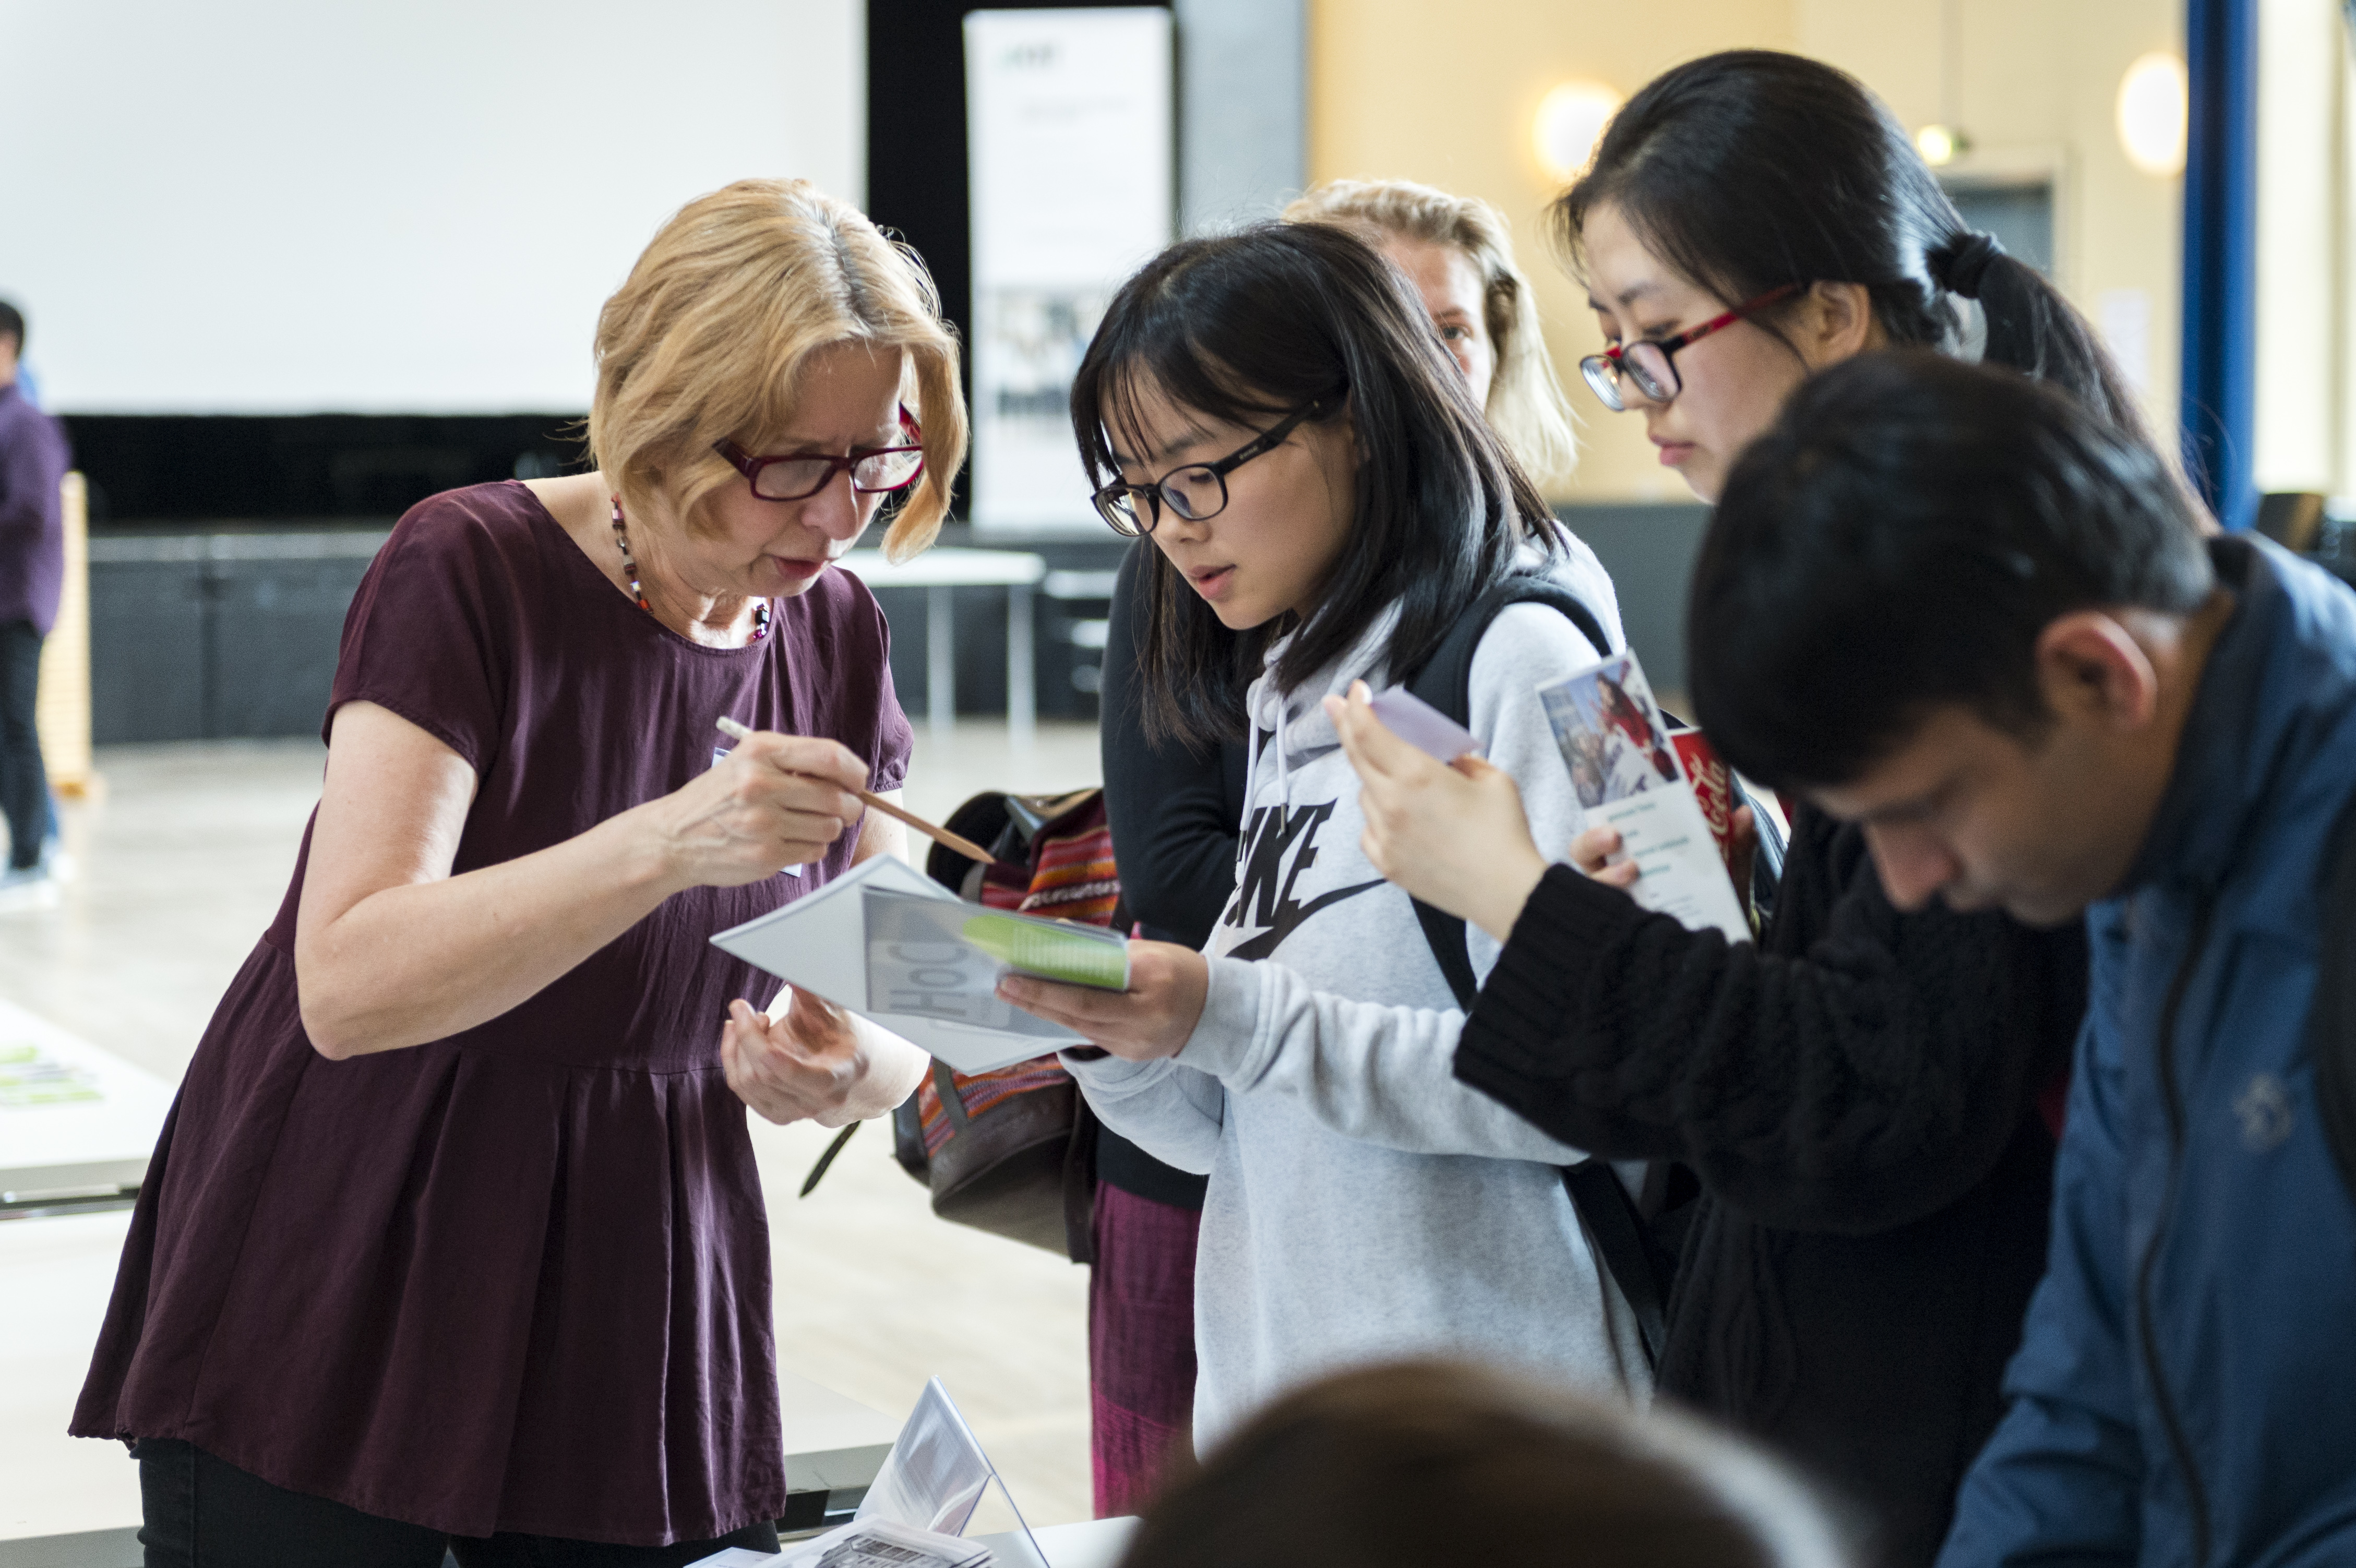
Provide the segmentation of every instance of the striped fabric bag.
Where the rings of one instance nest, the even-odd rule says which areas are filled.
[[[1052,1054],[987,1073],[961,1076],[936,1060],[931,1076],[894,1114],[895,1151],[902,1165],[930,1189],[933,1211],[938,1216],[1087,1262],[1091,1259],[1095,1122],[1070,1076]],[[965,897],[986,907],[1105,926],[1120,924],[1120,888],[1100,789],[1057,796],[980,795],[965,803],[945,824],[1001,855],[1001,864],[983,868],[937,845],[927,857],[927,873]]]

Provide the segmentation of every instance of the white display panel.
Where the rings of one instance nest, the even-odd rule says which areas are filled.
[[[864,59],[860,0],[583,0],[555,7],[510,0],[417,0],[359,5],[293,0],[0,0],[0,293],[23,306],[46,404],[67,413],[558,413],[586,407],[595,313],[661,220],[686,200],[738,177],[800,176],[857,201],[863,174]]]
[[[1101,531],[1072,438],[1067,400],[1072,377],[1112,295],[1131,272],[1171,241],[1173,205],[1171,12],[1159,7],[977,12],[965,17],[973,295],[973,523],[981,533]]]

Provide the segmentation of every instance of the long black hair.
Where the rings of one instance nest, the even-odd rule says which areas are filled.
[[[1733,50],[1695,59],[1655,78],[1618,112],[1602,135],[1590,168],[1553,204],[1556,234],[1576,270],[1583,269],[1582,227],[1598,206],[1613,206],[1655,255],[1731,306],[1784,285],[1826,281],[1862,284],[1891,346],[1940,347],[1962,331],[1955,297],[1977,300],[1987,319],[1984,359],[2064,388],[2116,431],[2151,444],[2136,400],[2091,327],[2042,275],[1968,226],[1890,111],[1853,77],[1820,61],[1771,50]]]
[[[1511,570],[1515,551],[1527,538],[1556,548],[1561,538],[1548,508],[1490,428],[1404,277],[1360,238],[1323,225],[1270,223],[1170,246],[1129,280],[1113,299],[1075,376],[1070,406],[1079,454],[1094,485],[1118,477],[1114,444],[1136,449],[1141,399],[1153,389],[1175,404],[1222,421],[1260,429],[1321,397],[1333,405],[1315,421],[1353,420],[1359,456],[1352,532],[1339,562],[1273,672],[1280,688],[1290,692],[1337,660],[1389,604],[1401,607],[1385,658],[1394,676],[1419,667],[1473,599]],[[1147,735],[1199,746],[1239,733],[1243,695],[1271,638],[1295,628],[1290,616],[1237,635],[1228,630],[1157,548],[1151,550],[1140,658]]]
[[[1810,378],[1737,461],[1697,563],[1688,627],[1688,690],[1699,718],[1728,761],[1761,780],[1783,788],[1848,785],[1901,745],[1933,708],[1958,704],[2002,730],[2033,741],[2051,716],[2039,680],[2036,641],[2052,619],[2077,609],[2131,606],[2176,616],[2196,611],[2214,589],[2214,573],[2190,509],[2196,504],[2158,455],[2056,388],[1916,349],[1861,355]]]

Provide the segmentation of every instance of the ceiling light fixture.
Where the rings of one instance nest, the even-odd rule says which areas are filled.
[[[2185,167],[2189,100],[2188,77],[2182,59],[2160,50],[2135,59],[2122,78],[2116,100],[2116,126],[2120,143],[2130,162],[2143,173],[2167,178],[2180,175]]]
[[[1534,123],[1534,146],[1540,166],[1556,181],[1569,181],[1588,166],[1603,129],[1622,102],[1621,95],[1608,85],[1591,81],[1573,81],[1554,88],[1540,102]]]

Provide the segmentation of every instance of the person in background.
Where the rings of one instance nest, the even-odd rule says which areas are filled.
[[[1284,207],[1282,220],[1343,227],[1374,245],[1411,281],[1445,347],[1492,426],[1535,483],[1544,490],[1568,478],[1578,459],[1572,416],[1543,337],[1534,290],[1515,259],[1509,222],[1493,204],[1411,181],[1341,179],[1316,186]]]
[[[1762,1452],[1696,1419],[1658,1411],[1644,1416],[1552,1385],[1471,1365],[1412,1360],[1352,1369],[1274,1402],[1147,1508],[1120,1568],[1428,1568],[1434,1564],[1608,1563],[1612,1568],[1848,1568],[1853,1562],[1837,1526],[1803,1482]]]
[[[1623,893],[1636,867],[1606,865],[1619,835],[1603,827],[1563,847],[1521,828],[1512,782],[1475,764],[1429,767],[1354,701],[1336,721],[1360,770],[1373,863],[1422,900],[1470,918],[1507,944],[1462,1035],[1456,1072],[1555,1135],[1614,1159],[1676,1160],[1698,1177],[1667,1316],[1659,1389],[1778,1445],[1870,1512],[1875,1562],[1921,1568],[1944,1540],[1964,1471],[2001,1415],[2000,1378],[2044,1262],[2057,1096],[2085,1000],[2085,937],[2078,928],[2035,929],[1994,909],[1896,908],[1877,879],[1861,830],[1799,802],[1770,922],[1754,946],[1645,911]],[[1988,362],[2050,381],[2127,440],[2143,442],[2136,407],[2088,326],[2040,275],[1966,227],[1895,118],[1856,81],[1823,63],[1780,53],[1736,50],[1679,65],[1640,91],[1607,127],[1590,168],[1557,203],[1558,221],[1612,347],[1582,368],[1606,404],[1641,413],[1663,459],[1715,503],[1734,461],[1810,373],[1885,344],[1961,351],[1965,316],[1977,314]],[[1692,658],[1745,628],[1697,609],[1686,628]],[[1867,668],[1879,656],[1871,637],[1828,648],[1835,669]]]
[[[2002,909],[2037,925],[2087,924],[2094,972],[2058,1164],[2051,1260],[2005,1383],[2011,1408],[1965,1483],[1942,1568],[2029,1563],[2262,1564],[2308,1568],[2356,1561],[2356,1013],[2348,1008],[2347,890],[2356,854],[2356,596],[2334,577],[2250,534],[2204,540],[2169,466],[2073,402],[2006,374],[1916,355],[1886,355],[1826,372],[1738,463],[1696,570],[1695,606],[1728,628],[1693,664],[1694,699],[1729,758],[1856,827],[1897,906]]]
[[[27,334],[25,317],[15,305],[0,300],[0,818],[5,818],[10,852],[0,870],[0,907],[38,899],[49,892],[50,801],[37,726],[37,703],[42,645],[56,621],[65,572],[61,481],[71,459],[62,427],[22,395],[16,383]]]
[[[1100,1120],[1167,1162],[1209,1176],[1195,1288],[1198,1442],[1224,1435],[1269,1396],[1339,1366],[1419,1351],[1520,1361],[1635,1400],[1650,1387],[1634,1321],[1590,1250],[1559,1168],[1585,1158],[1451,1079],[1455,997],[1415,911],[1364,864],[1344,765],[1316,698],[1361,673],[1416,670],[1493,585],[1558,562],[1558,524],[1486,424],[1403,276],[1356,236],[1322,224],[1270,224],[1169,248],[1121,287],[1084,358],[1073,389],[1074,433],[1108,521],[1154,543],[1139,684],[1150,727],[1195,745],[1249,728],[1243,872],[1206,950],[1136,940],[1127,994],[1008,979],[1000,994],[1113,1052],[1064,1054]],[[1490,619],[1471,660],[1468,729],[1569,828],[1576,808],[1535,688],[1601,656],[1568,614],[1547,604],[1512,604]],[[1361,1058],[1382,1054],[1419,1081],[1414,1103],[1374,1108],[1375,1126],[1342,1134],[1316,1125],[1275,1085],[1312,1057],[1309,1036],[1326,1038],[1350,1079]],[[1476,935],[1469,957],[1477,972],[1491,944]]]
[[[898,827],[846,791],[901,788],[914,737],[892,690],[886,625],[866,588],[834,564],[896,495],[884,547],[905,560],[936,537],[967,442],[955,345],[921,265],[854,209],[800,181],[743,181],[690,203],[663,225],[599,316],[588,435],[594,472],[452,490],[412,508],[374,560],[348,616],[327,717],[326,781],[284,903],[200,1040],[149,1169],[72,1431],[136,1444],[150,1568],[220,1563],[435,1568],[447,1548],[465,1565],[687,1564],[731,1545],[770,1550],[787,1501],[766,1216],[745,1114],[834,1125],[887,1112],[913,1090],[929,1058],[802,993],[765,1017],[777,983],[708,942],[901,844]],[[720,753],[719,717],[757,732]]]
[[[1108,1127],[1098,1132],[1096,1255],[1089,1293],[1094,1499],[1099,1518],[1135,1513],[1165,1457],[1186,1439],[1195,1377],[1193,1277],[1205,1178],[1162,1163]],[[1534,294],[1514,257],[1507,221],[1491,204],[1411,182],[1337,180],[1315,188],[1284,209],[1284,220],[1340,226],[1373,244],[1408,276],[1489,424],[1526,472],[1542,486],[1566,478],[1577,456],[1571,419],[1539,327]],[[1234,886],[1247,759],[1240,740],[1198,746],[1148,736],[1136,678],[1148,543],[1126,555],[1118,575],[1102,669],[1100,741],[1106,800],[1126,906],[1145,937],[1202,949]],[[1568,536],[1560,569],[1619,647],[1625,643],[1612,581],[1585,542]]]

